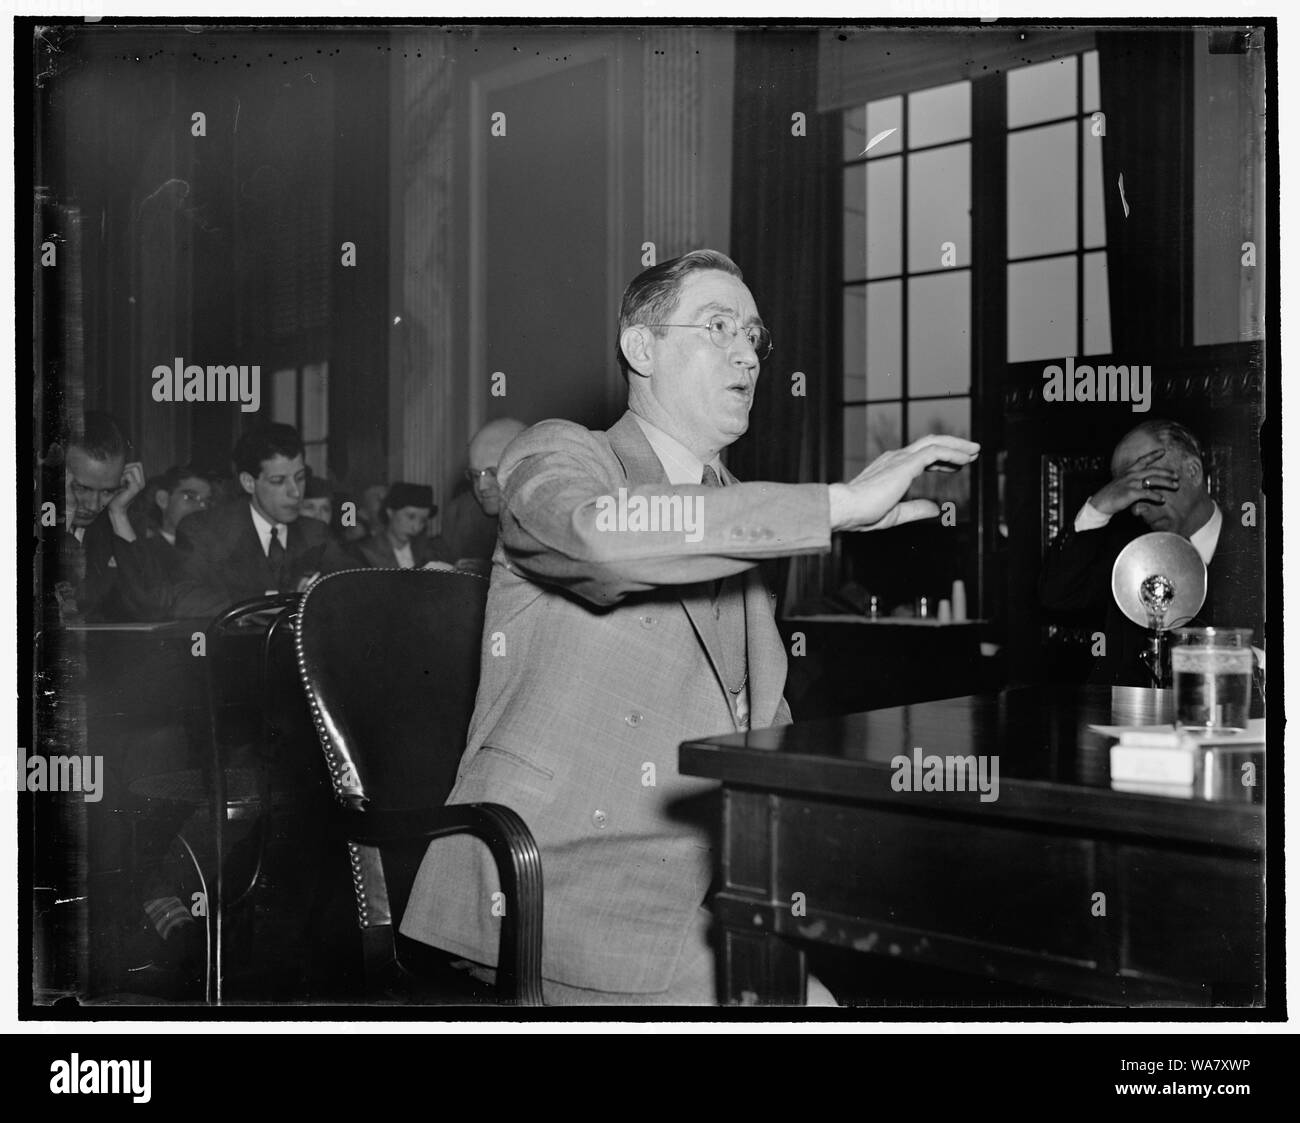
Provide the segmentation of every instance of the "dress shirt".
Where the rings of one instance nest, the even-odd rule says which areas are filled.
[[[1216,549],[1222,525],[1222,513],[1215,503],[1213,512],[1205,524],[1190,536],[1190,541],[1208,568]],[[1105,514],[1096,509],[1089,501],[1085,501],[1074,522],[1074,528],[1077,533],[1102,528],[1108,524],[1111,516]]]
[[[702,482],[704,463],[694,454],[673,437],[638,415],[633,415],[664,468],[670,483],[674,485],[698,485]],[[715,456],[708,464],[713,467],[721,483],[723,478],[720,456]]]
[[[277,529],[281,546],[287,551],[288,543],[287,535],[288,525],[282,523],[272,524],[250,501],[249,508],[253,522],[259,538],[264,555],[269,556],[272,530],[273,526]]]

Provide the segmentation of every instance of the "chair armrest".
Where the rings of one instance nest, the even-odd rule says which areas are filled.
[[[342,812],[342,824],[349,839],[362,845],[381,846],[387,843],[469,834],[486,843],[493,858],[507,903],[501,930],[496,981],[505,1001],[528,1005],[542,1005],[541,960],[543,909],[543,885],[540,855],[534,838],[521,817],[508,807],[488,802],[412,809],[379,808],[372,805],[363,810],[348,808]]]

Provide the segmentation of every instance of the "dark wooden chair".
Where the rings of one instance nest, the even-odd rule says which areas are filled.
[[[488,582],[473,574],[440,571],[367,569],[345,571],[321,578],[303,598],[295,622],[298,664],[338,803],[349,857],[368,990],[389,993],[420,988],[406,941],[395,932],[429,839],[464,833],[484,841],[496,863],[502,888],[512,905],[502,923],[497,974],[497,1001],[522,1004],[541,1004],[542,873],[537,845],[523,820],[510,808],[493,804],[444,805],[454,783],[477,693],[481,638]],[[465,994],[437,995],[427,1001],[465,1002]]]

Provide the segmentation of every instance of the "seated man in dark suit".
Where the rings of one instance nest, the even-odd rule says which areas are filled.
[[[175,465],[162,475],[150,481],[137,501],[143,507],[143,520],[146,526],[145,542],[170,586],[174,586],[180,575],[180,556],[176,548],[176,533],[180,522],[191,514],[205,510],[213,504],[214,492],[213,484],[204,472],[190,465]]]
[[[213,616],[240,601],[266,593],[302,591],[320,574],[348,568],[353,564],[334,541],[327,526],[315,520],[299,518],[307,475],[301,440],[292,426],[274,424],[243,434],[232,455],[239,484],[248,498],[192,515],[178,526],[176,546],[182,557],[173,608],[176,618]]]
[[[429,486],[398,481],[392,485],[383,502],[384,523],[372,536],[356,544],[357,555],[367,564],[376,568],[453,568],[454,557],[447,548],[441,537],[428,538],[425,534],[430,519],[437,509],[433,502],[432,490]]]
[[[1117,606],[1111,591],[1111,575],[1116,556],[1134,537],[1156,531],[1176,533],[1188,539],[1208,566],[1207,600],[1195,620],[1169,623],[1253,628],[1253,643],[1263,647],[1261,549],[1255,526],[1243,526],[1239,511],[1220,509],[1206,489],[1204,453],[1197,438],[1178,422],[1151,419],[1134,428],[1116,445],[1111,462],[1112,480],[1083,504],[1070,529],[1063,530],[1049,546],[1038,588],[1044,609],[1069,615],[1104,632],[1106,643],[1093,668],[1089,681],[1103,684],[1149,686],[1153,682],[1140,657],[1146,646],[1147,631],[1127,619]]]
[[[146,544],[143,528],[135,525],[128,514],[132,502],[145,486],[143,465],[129,460],[130,445],[117,423],[107,413],[87,412],[81,431],[68,443],[64,464],[64,509],[57,532],[44,540],[54,562],[53,587],[61,619],[93,622],[156,619],[165,615],[167,595],[157,564]]]

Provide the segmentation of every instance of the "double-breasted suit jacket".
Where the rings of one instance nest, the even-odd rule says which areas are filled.
[[[748,723],[755,728],[790,722],[783,696],[787,661],[757,561],[829,548],[829,500],[826,486],[727,482],[724,488],[674,485],[630,412],[606,433],[549,420],[526,431],[507,449],[498,471],[505,497],[482,638],[480,688],[452,802],[499,801],[520,813],[539,843],[545,889],[543,975],[570,986],[635,993],[663,991],[709,887],[715,784],[678,774],[678,746],[686,739],[737,731],[745,722],[738,714],[735,667],[747,668]],[[501,903],[487,849],[473,839],[454,837],[430,843],[401,926],[402,933],[482,963],[496,965]],[[699,529],[611,530],[601,517],[624,488],[626,499],[668,495],[698,501]],[[724,650],[729,636],[744,652]]]

